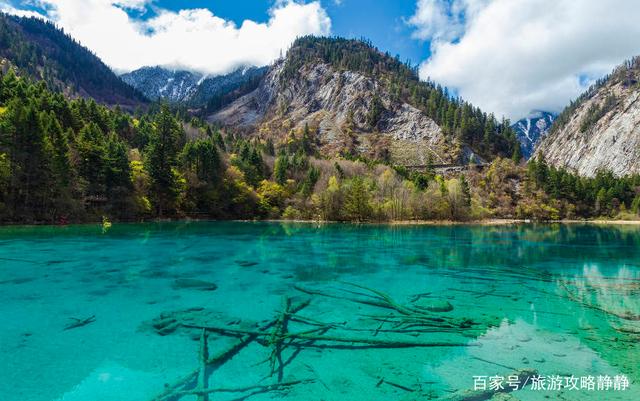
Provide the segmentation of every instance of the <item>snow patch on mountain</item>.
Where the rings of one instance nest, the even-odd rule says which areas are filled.
[[[193,94],[197,88],[199,81],[203,78],[202,74],[186,71],[176,71],[170,70],[160,67],[144,67],[135,71],[122,75],[121,78],[127,83],[140,91],[148,98],[152,100],[164,99],[173,102],[182,102],[188,100]]]
[[[520,141],[523,156],[528,159],[532,155],[541,139],[547,135],[552,124],[556,117],[556,115],[552,113],[544,111],[534,111],[528,116],[520,120],[513,125],[519,141]]]
[[[204,106],[212,98],[223,95],[236,89],[252,79],[259,79],[266,72],[266,67],[243,67],[225,75],[209,76],[195,72],[166,69],[162,67],[145,67],[121,76],[124,81],[140,91],[151,100],[163,99],[173,103],[187,103],[194,106]]]

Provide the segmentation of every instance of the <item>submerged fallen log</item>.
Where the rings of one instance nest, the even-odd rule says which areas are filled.
[[[65,326],[63,330],[69,330],[77,328],[82,327],[91,323],[95,322],[95,315],[83,319],[77,318],[69,318],[75,322],[70,323],[66,326]]]
[[[354,283],[342,282],[344,284],[356,287],[364,290],[369,291],[377,295],[381,299],[383,304],[387,304],[388,308],[393,309],[404,315],[422,315],[428,318],[432,317],[422,311],[417,309],[404,306],[396,302],[392,297],[385,293],[381,291],[357,284]]]
[[[214,393],[221,393],[225,392],[230,393],[240,393],[257,390],[263,392],[278,390],[300,384],[305,384],[314,383],[315,379],[307,379],[303,380],[296,380],[278,383],[263,385],[256,385],[234,388],[212,388],[204,390],[198,390],[200,389],[183,391],[174,394],[177,396],[196,395],[204,395]]]
[[[293,305],[289,298],[284,298],[284,305],[277,318],[259,327],[239,327],[231,323],[224,325],[214,316],[207,315],[205,319],[187,319],[172,315],[162,316],[151,325],[160,334],[175,331],[177,327],[200,331],[200,363],[198,368],[171,384],[165,386],[165,390],[151,401],[175,401],[186,395],[197,396],[197,401],[206,401],[209,394],[224,392],[223,388],[207,388],[207,378],[210,373],[231,359],[252,341],[272,349],[265,362],[269,362],[270,375],[277,373],[277,384],[233,389],[228,391],[248,392],[254,390],[259,393],[292,385],[283,381],[283,369],[304,348],[355,349],[382,348],[386,349],[434,347],[476,347],[482,344],[471,341],[419,341],[415,339],[406,339],[407,335],[418,336],[422,333],[438,332],[445,333],[469,334],[477,330],[473,326],[481,324],[467,319],[455,318],[444,315],[454,307],[446,300],[433,300],[420,301],[420,296],[405,304],[398,302],[384,292],[357,284],[342,282],[342,287],[326,292],[295,286],[296,290],[309,294],[344,300],[385,309],[388,315],[367,317],[368,322],[379,320],[383,322],[371,328],[349,327],[348,321],[328,323],[295,314],[309,304],[309,300]],[[206,336],[210,332],[235,338],[235,342],[215,355],[208,355]],[[295,332],[290,331],[289,326],[293,322],[307,326]],[[288,359],[284,360],[283,351],[287,346],[293,349]],[[382,339],[381,333],[390,334]],[[415,391],[405,386],[405,391]],[[387,323],[391,326],[382,328]],[[392,386],[397,383],[387,382]],[[310,381],[296,381],[301,383]]]
[[[199,355],[200,359],[200,369],[198,374],[197,387],[198,390],[203,391],[207,389],[208,387],[207,362],[208,358],[208,338],[206,330],[202,330],[200,341],[200,351]],[[208,394],[199,393],[197,401],[208,401]]]
[[[390,381],[383,377],[377,382],[376,387],[380,387],[382,384],[386,384],[399,389],[409,392],[415,392],[416,390],[405,385],[398,383]]]
[[[420,347],[451,347],[482,346],[478,343],[437,342],[425,342],[405,340],[383,340],[375,338],[363,338],[334,336],[309,334],[305,332],[303,333],[287,333],[284,338],[293,339],[317,341],[347,343],[372,345],[384,348],[397,348]],[[225,335],[237,336],[238,335],[248,335],[256,337],[268,337],[273,334],[267,331],[257,330],[236,329],[220,326],[206,325],[208,326],[192,325],[184,325],[184,327],[198,329],[203,329]]]
[[[278,372],[278,382],[281,382],[283,377],[283,369],[282,352],[284,348],[283,343],[286,337],[288,328],[288,321],[292,315],[289,311],[290,305],[290,298],[285,297],[283,301],[283,309],[273,329],[268,341],[272,347],[272,351],[270,355],[270,377],[276,372],[276,363],[278,366],[277,368]]]
[[[232,358],[241,350],[257,338],[258,336],[247,334],[236,341],[231,346],[208,358],[205,365],[211,372]],[[150,400],[154,401],[162,401],[174,398],[187,386],[193,382],[198,376],[201,369],[200,367],[179,379],[174,383],[165,385],[164,391]],[[301,310],[310,304],[310,300],[306,300],[293,305],[288,312],[295,313]],[[277,323],[277,318],[261,326],[259,330],[267,330]]]
[[[353,297],[346,295],[332,293],[308,288],[298,285],[294,285],[295,289],[306,294],[326,297],[328,298],[339,299],[394,311],[404,318],[410,320],[414,323],[421,323],[426,326],[467,329],[474,323],[468,319],[456,319],[439,314],[434,314],[430,312],[448,312],[454,308],[448,302],[441,305],[430,307],[422,305],[410,306],[406,306],[397,302],[389,295],[381,291],[353,283],[342,282],[342,284],[355,287],[372,293],[374,295],[368,294],[356,293],[349,290],[342,289],[342,291],[348,294],[359,294],[367,297]]]

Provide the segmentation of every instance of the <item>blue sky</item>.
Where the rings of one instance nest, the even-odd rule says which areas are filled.
[[[388,51],[394,55],[399,54],[403,61],[409,59],[416,65],[429,55],[429,45],[425,41],[411,38],[413,28],[406,23],[416,10],[416,0],[343,0],[339,1],[331,0],[321,0],[320,2],[332,21],[332,34],[350,38],[359,38],[364,37],[370,40],[383,51]],[[208,8],[216,15],[233,21],[239,25],[246,19],[262,22],[266,22],[269,18],[268,11],[274,4],[274,0],[244,0],[240,1],[226,0],[156,0],[156,5],[160,7],[175,10],[190,8]]]
[[[403,61],[408,59],[417,64],[429,56],[429,42],[412,38],[411,35],[414,29],[406,22],[414,13],[416,9],[416,0],[411,0],[320,0],[320,3],[330,17],[332,25],[331,34],[351,38],[359,38],[364,37],[372,41],[375,46],[394,55],[400,55]],[[150,7],[143,13],[133,10],[126,10],[130,15],[144,19],[155,15],[153,9],[166,9],[176,11],[187,9],[205,8],[210,10],[213,14],[241,25],[244,20],[250,20],[258,22],[267,22],[269,18],[269,11],[275,4],[275,0],[153,0]],[[29,5],[26,1],[11,0],[11,4],[17,7],[42,11],[42,9]]]

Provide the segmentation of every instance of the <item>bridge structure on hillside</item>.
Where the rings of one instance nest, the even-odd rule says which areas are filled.
[[[429,164],[415,165],[405,165],[404,167],[411,171],[424,172],[431,168],[438,174],[453,173],[457,173],[467,171],[481,171],[488,167],[490,163],[475,163],[473,164],[435,164],[427,165]]]

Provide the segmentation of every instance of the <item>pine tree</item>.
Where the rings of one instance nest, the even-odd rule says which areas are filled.
[[[131,169],[127,154],[127,146],[114,134],[110,134],[106,142],[104,159],[105,165],[105,191],[108,202],[108,206],[113,214],[120,216],[125,216],[128,211],[129,201],[133,188],[131,180]]]
[[[512,154],[512,159],[517,165],[522,159],[522,152],[521,148],[518,143],[514,148],[513,155]]]
[[[78,172],[83,182],[84,191],[87,197],[94,200],[102,198],[105,194],[105,150],[104,143],[105,141],[104,134],[98,125],[91,123],[82,128],[79,134],[77,147],[79,156]]]
[[[463,197],[463,204],[466,208],[470,208],[471,206],[471,194],[469,185],[464,175],[460,175],[460,184]]]
[[[373,130],[377,129],[378,124],[384,110],[384,106],[379,96],[377,94],[372,98],[366,118],[366,122],[369,128]]]
[[[69,132],[64,132],[58,120],[52,115],[50,115],[49,120],[50,122],[48,130],[49,136],[49,140],[51,144],[53,153],[52,170],[56,184],[66,188],[69,185],[72,174],[72,167],[69,159],[70,155],[70,149],[68,141]]]
[[[265,145],[265,153],[270,156],[274,156],[275,154],[275,147],[272,139],[270,138],[268,138]]]
[[[302,137],[302,149],[305,155],[311,155],[313,151],[312,147],[312,143],[310,135],[310,131],[308,123],[305,123],[305,124]]]
[[[14,218],[21,219],[47,219],[50,211],[51,199],[51,187],[49,183],[52,177],[51,170],[52,155],[51,146],[45,133],[41,115],[37,112],[35,105],[22,103],[21,99],[16,99],[10,105],[9,128],[5,135],[9,133],[9,154],[10,162],[13,173],[10,186],[10,206],[14,211]]]
[[[218,177],[220,173],[221,160],[213,138],[199,139],[186,143],[181,153],[180,158],[183,166],[189,170],[195,172],[199,180],[209,183],[213,183]]]
[[[286,182],[289,165],[289,158],[284,154],[280,154],[276,159],[274,167],[274,178],[277,183],[282,185]]]
[[[171,114],[167,106],[163,105],[161,110],[155,120],[155,129],[150,139],[146,159],[147,169],[151,178],[151,189],[153,200],[158,216],[162,216],[167,212],[172,212],[175,210],[178,193],[176,178],[174,171],[180,142],[183,136],[183,132],[179,124]]]
[[[372,213],[370,202],[370,194],[366,184],[360,176],[352,178],[346,190],[344,205],[344,209],[347,216],[350,220],[357,221],[365,221],[369,219]]]
[[[216,130],[213,135],[213,139],[217,147],[222,151],[226,151],[226,146],[224,140],[220,131]]]

